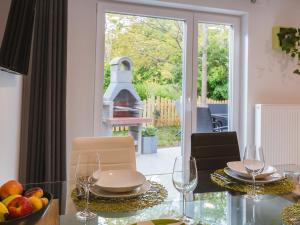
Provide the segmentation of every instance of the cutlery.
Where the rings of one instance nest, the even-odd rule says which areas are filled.
[[[216,178],[222,181],[223,182],[224,182],[225,187],[226,185],[230,185],[237,184],[237,182],[233,181],[222,175],[216,173],[212,173],[211,176]]]

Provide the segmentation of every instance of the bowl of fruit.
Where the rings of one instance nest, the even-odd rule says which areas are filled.
[[[37,187],[31,188],[25,191],[22,185],[18,181],[12,180],[7,182],[0,187],[0,225],[16,225],[23,224],[21,225],[29,224],[33,224],[41,218],[45,214],[51,203],[53,197],[50,193],[44,192],[43,188]]]

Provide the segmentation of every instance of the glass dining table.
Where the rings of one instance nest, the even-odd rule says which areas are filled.
[[[283,208],[299,200],[300,196],[294,193],[290,193],[282,196],[270,195],[262,195],[260,201],[255,201],[248,199],[242,194],[235,193],[231,191],[224,190],[220,192],[198,193],[190,196],[186,204],[186,211],[187,215],[195,219],[195,224],[208,225],[282,225],[281,213]],[[176,218],[180,216],[182,212],[182,197],[173,186],[172,181],[172,174],[155,174],[146,176],[148,180],[157,182],[163,185],[168,190],[168,195],[164,202],[158,205],[152,207],[129,213],[104,213],[98,212],[98,217],[92,220],[86,221],[81,221],[77,219],[75,215],[77,211],[75,206],[70,197],[71,190],[73,190],[74,186],[73,181],[65,182],[54,182],[34,184],[29,184],[25,185],[25,189],[35,186],[39,186],[48,192],[53,193],[55,199],[59,199],[59,217],[60,225],[98,225],[102,224],[113,225],[123,225],[151,219],[166,218]],[[294,165],[281,165],[276,167],[279,173],[300,173],[300,166]]]

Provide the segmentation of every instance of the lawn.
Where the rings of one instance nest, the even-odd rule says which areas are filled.
[[[179,146],[180,144],[180,138],[181,140],[180,134],[178,134],[180,127],[176,126],[169,126],[165,127],[158,127],[157,130],[158,146],[159,148],[166,147]],[[115,136],[121,136],[128,135],[128,132],[126,131],[114,131],[113,134]]]

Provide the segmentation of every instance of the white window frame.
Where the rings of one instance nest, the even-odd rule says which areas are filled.
[[[235,130],[239,135],[239,69],[240,23],[239,17],[207,13],[197,12],[180,9],[132,4],[128,3],[112,2],[106,0],[102,0],[97,3],[97,27],[96,50],[96,57],[94,107],[94,136],[103,135],[101,129],[102,119],[102,115],[104,71],[105,36],[105,13],[116,13],[143,16],[147,16],[185,21],[184,45],[183,58],[183,73],[182,82],[183,84],[182,93],[184,97],[183,102],[183,117],[182,126],[184,130],[182,138],[182,144],[183,152],[186,158],[190,157],[191,147],[191,134],[196,131],[196,118],[197,80],[198,73],[197,68],[197,41],[198,37],[197,32],[199,21],[204,22],[224,24],[229,24],[234,26],[234,53],[230,54],[234,59],[234,67],[230,67],[233,71],[229,74],[232,74],[229,85],[230,89],[229,97],[232,101],[233,106],[230,113],[231,117],[229,119],[232,125],[231,130]]]

